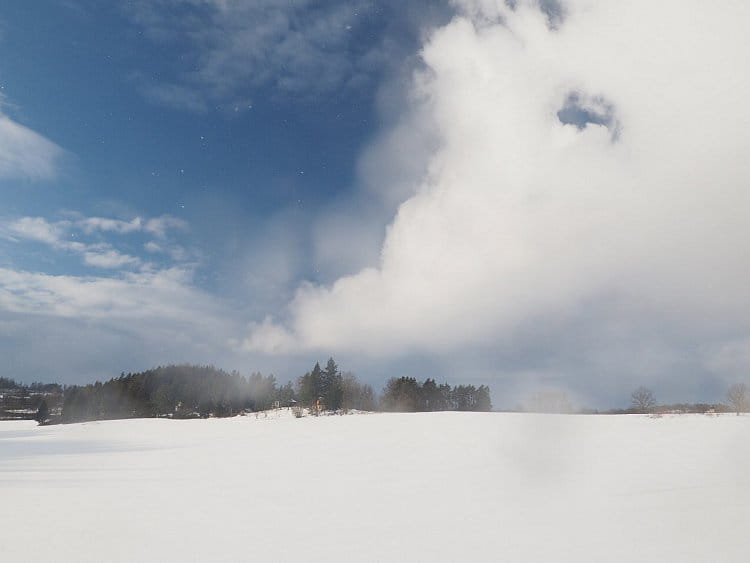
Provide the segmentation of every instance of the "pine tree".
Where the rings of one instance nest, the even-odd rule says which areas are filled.
[[[297,393],[300,404],[307,407],[313,407],[318,399],[321,395],[321,386],[323,377],[323,373],[317,361],[313,370],[300,377],[297,382]]]
[[[47,402],[43,399],[39,406],[36,414],[34,419],[40,424],[42,424],[49,419],[49,410]]]
[[[342,405],[343,393],[343,381],[337,365],[333,358],[329,358],[325,370],[323,370],[321,380],[321,394],[323,398],[324,404],[327,409],[335,411],[340,409]]]
[[[440,410],[440,393],[437,385],[434,379],[428,378],[423,382],[420,395],[420,400],[419,411],[435,411]]]
[[[492,410],[492,406],[490,393],[489,386],[481,385],[477,390],[477,399],[475,402],[475,410],[480,411],[488,412]]]

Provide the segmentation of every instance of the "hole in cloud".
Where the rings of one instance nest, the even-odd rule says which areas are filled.
[[[542,12],[546,15],[549,29],[558,29],[563,22],[565,15],[565,10],[561,1],[559,0],[536,0],[535,3]],[[519,0],[505,0],[505,5],[512,10],[516,10],[519,5]]]
[[[561,109],[557,112],[557,116],[561,123],[574,125],[579,130],[583,130],[590,124],[606,126],[609,131],[613,142],[619,138],[621,125],[616,116],[614,105],[601,96],[590,96],[577,92],[570,92],[567,97]]]
[[[562,23],[565,17],[565,10],[562,4],[559,0],[539,0],[539,8],[546,14],[549,27],[552,29],[558,29]]]

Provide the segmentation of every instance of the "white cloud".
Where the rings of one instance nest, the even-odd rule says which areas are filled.
[[[89,224],[86,219],[74,224],[69,221],[60,221],[52,223],[41,217],[25,217],[8,222],[1,226],[7,237],[15,240],[20,239],[30,240],[46,244],[55,249],[80,254],[85,264],[96,267],[109,269],[141,265],[140,259],[120,252],[114,249],[107,243],[86,243],[70,239],[71,231],[74,226],[82,226],[84,232],[91,232],[86,230]],[[92,218],[93,224],[103,224],[110,227],[114,224],[125,222]],[[114,230],[121,233],[126,231],[107,228],[103,230]]]
[[[130,221],[98,217],[89,217],[81,219],[76,222],[77,226],[82,229],[85,233],[90,234],[97,231],[110,232],[121,234],[126,234],[143,230],[144,222],[140,217],[136,217]]]
[[[164,248],[160,245],[157,243],[153,241],[148,241],[148,242],[144,244],[144,248],[147,252],[154,253],[160,253],[165,252]]]
[[[161,238],[165,237],[169,230],[187,230],[187,224],[184,220],[168,215],[161,215],[163,216],[152,218],[146,218],[136,217],[129,221],[109,218],[95,217],[89,217],[77,220],[76,225],[86,233],[90,234],[97,231],[106,232],[111,232],[119,234],[127,234],[135,232],[146,232]]]
[[[168,215],[162,215],[162,216],[145,220],[143,224],[143,231],[150,233],[160,238],[164,238],[169,230],[187,230],[187,224],[184,220]]]
[[[13,221],[6,224],[4,230],[7,235],[45,243],[52,245],[57,245],[60,241],[66,228],[69,224],[67,221],[60,224],[52,224],[40,217],[24,217]]]
[[[357,161],[357,182],[353,192],[330,203],[315,217],[312,228],[313,258],[322,280],[328,281],[377,264],[386,228],[400,204],[413,195],[426,173],[432,155],[439,145],[438,138],[427,107],[419,102],[422,97],[414,93],[404,93],[402,82],[389,82],[379,91],[379,111],[394,121],[394,125],[375,137],[364,150]],[[404,96],[415,104],[410,111],[404,109]]]
[[[250,335],[246,340],[242,341],[231,340],[231,343],[240,348],[249,351],[261,350],[267,353],[276,354],[276,353],[283,354],[293,351],[295,344],[293,337],[285,328],[273,322],[272,318],[268,317],[261,323],[250,323]]]
[[[136,217],[130,221],[99,217],[89,217],[51,222],[41,217],[23,217],[0,224],[0,231],[5,237],[16,241],[21,239],[44,243],[55,249],[70,252],[81,255],[85,264],[96,268],[115,269],[143,266],[150,267],[148,264],[144,265],[140,258],[119,251],[106,242],[84,242],[78,239],[78,234],[92,235],[98,233],[125,235],[133,233],[146,233],[154,236],[161,240],[166,238],[170,230],[187,230],[187,223],[180,219],[167,215],[154,218],[146,218]],[[187,259],[187,253],[181,246],[174,244],[159,244],[150,240],[143,247],[148,251],[165,253],[178,263]]]
[[[107,248],[108,249],[94,250],[90,249],[83,252],[84,262],[88,265],[100,268],[113,269],[117,269],[129,266],[138,266],[141,262],[139,258],[125,254],[113,249]]]
[[[222,365],[236,360],[236,355],[228,346],[231,335],[238,333],[237,310],[195,286],[193,266],[180,259],[187,254],[167,237],[154,243],[175,261],[165,267],[163,259],[147,262],[120,251],[101,239],[104,233],[110,241],[139,231],[142,237],[169,231],[171,222],[162,218],[125,221],[102,218],[85,218],[72,214],[70,220],[50,221],[40,217],[25,217],[0,223],[0,235],[11,241],[31,241],[48,245],[52,250],[79,255],[83,263],[107,274],[91,275],[58,275],[0,267],[0,348],[8,375],[29,381],[39,379],[77,383],[114,376],[123,369],[145,369],[157,364],[180,362],[212,362]]]
[[[160,244],[154,241],[149,241],[144,244],[144,250],[153,254],[165,254],[169,256],[176,262],[182,262],[188,259],[189,255],[185,248],[179,245],[173,244],[168,245]]]
[[[191,271],[179,268],[170,268],[154,272],[126,273],[119,277],[74,276],[52,275],[0,268],[0,309],[17,313],[35,313],[61,317],[72,317],[81,319],[104,320],[115,323],[124,319],[150,320],[159,322],[188,321],[203,313],[207,314],[206,323],[215,322],[215,310],[219,308],[211,298],[190,286]]]
[[[358,351],[387,356],[419,351],[443,354],[467,345],[506,345],[531,324],[545,321],[562,332],[573,329],[568,320],[595,302],[605,302],[588,321],[598,326],[663,324],[665,333],[683,333],[682,343],[750,335],[750,265],[745,249],[750,239],[746,210],[750,207],[750,162],[744,157],[750,150],[750,80],[745,69],[749,45],[744,25],[750,13],[747,3],[729,3],[579,0],[564,3],[564,18],[551,30],[548,17],[531,2],[517,2],[514,10],[503,1],[456,1],[463,15],[435,32],[423,47],[425,70],[414,77],[413,92],[424,131],[437,131],[439,146],[430,157],[427,177],[398,209],[383,243],[379,265],[339,279],[329,286],[304,285],[299,289],[281,324],[267,320],[253,327],[244,347],[272,353],[303,350]],[[576,93],[583,112],[613,112],[596,123],[563,124],[557,114]]]
[[[54,178],[56,174],[58,161],[64,152],[58,146],[32,130],[15,122],[0,112],[0,178],[20,177],[35,180],[42,180]]]

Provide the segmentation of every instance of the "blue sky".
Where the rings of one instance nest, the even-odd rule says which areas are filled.
[[[0,70],[5,115],[57,145],[53,173],[39,178],[28,172],[2,177],[4,223],[27,218],[58,226],[59,236],[90,245],[103,245],[134,260],[123,267],[97,267],[75,250],[8,231],[2,243],[2,264],[10,269],[56,275],[114,277],[143,268],[190,267],[190,285],[253,315],[272,313],[303,280],[316,281],[327,276],[316,263],[307,234],[320,209],[356,193],[358,156],[383,127],[386,116],[379,106],[393,104],[386,89],[400,90],[398,79],[414,62],[422,30],[450,14],[448,9],[432,3],[416,3],[396,18],[395,3],[334,3],[325,8],[307,6],[291,9],[286,3],[242,3],[226,17],[210,2],[134,2],[121,6],[82,0],[8,3],[1,13],[3,58]],[[124,234],[99,228],[84,233],[79,224],[89,217],[125,221],[165,218],[176,223],[154,241],[152,233],[133,228]],[[258,246],[273,245],[280,239],[295,263],[282,265],[282,278],[253,272]],[[96,368],[83,373],[59,365],[62,380],[83,381],[160,361],[181,361],[179,352],[171,357],[139,358],[135,365],[113,365],[101,375]],[[217,44],[213,36],[226,36],[257,47],[258,54],[232,53],[233,46]],[[233,70],[217,79],[210,54],[236,58]],[[25,380],[46,377],[19,358],[16,376]],[[267,37],[255,29],[280,17],[286,18]],[[285,55],[277,53],[291,37],[298,43]],[[181,256],[176,261],[169,252],[149,252],[158,246]],[[208,77],[189,76],[202,70]],[[320,76],[327,66],[335,71]],[[196,37],[196,26],[206,37]]]
[[[172,41],[152,39],[148,28],[135,23],[126,9],[94,2],[43,2],[32,8],[25,2],[11,2],[4,14],[2,89],[21,121],[67,150],[63,172],[46,188],[29,189],[24,179],[8,182],[6,189],[14,190],[7,209],[15,214],[50,214],[65,208],[87,214],[111,214],[115,211],[155,215],[169,214],[189,220],[199,219],[214,199],[241,210],[231,228],[251,233],[254,224],[275,213],[297,207],[315,207],[353,186],[356,155],[378,125],[372,84],[348,88],[340,84],[325,85],[316,93],[282,91],[269,80],[258,85],[241,83],[223,95],[204,100],[205,108],[191,109],[165,100],[160,104],[145,91],[164,86],[199,55],[198,48],[179,37]],[[159,13],[170,18],[180,11],[163,8]],[[192,91],[196,97],[204,96],[201,83]],[[373,83],[383,68],[372,68]],[[274,73],[274,68],[261,68],[263,72]],[[314,80],[313,76],[301,76],[300,80]]]
[[[715,9],[692,0],[682,11],[638,0],[627,10],[612,0],[589,6],[585,0],[423,1],[288,2],[279,0],[135,0],[124,4],[90,0],[7,1],[0,10],[0,343],[8,376],[23,380],[89,381],[169,362],[205,362],[243,371],[259,369],[290,379],[329,355],[377,386],[393,374],[490,384],[500,406],[513,406],[538,389],[563,389],[582,405],[623,404],[633,387],[645,383],[670,400],[716,399],[750,367],[748,280],[746,209],[745,123],[748,82],[742,57],[749,45],[736,26],[748,10],[738,4]]]

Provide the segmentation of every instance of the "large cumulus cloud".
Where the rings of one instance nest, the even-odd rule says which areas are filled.
[[[413,353],[443,353],[474,346],[504,347],[516,342],[534,326],[543,324],[570,344],[569,330],[612,335],[613,342],[597,340],[596,349],[583,347],[579,358],[599,358],[603,349],[618,348],[609,358],[621,362],[639,350],[626,335],[664,333],[674,346],[700,347],[707,371],[718,364],[711,358],[743,347],[750,335],[749,185],[750,109],[749,43],[744,28],[750,8],[743,2],[572,0],[545,12],[537,3],[463,0],[457,3],[459,15],[431,35],[422,49],[423,68],[413,78],[411,99],[425,129],[437,132],[439,143],[429,159],[428,171],[389,224],[378,264],[323,286],[303,284],[283,315],[253,325],[243,345],[250,350],[281,353],[317,349],[350,351],[390,357]],[[676,348],[659,355],[681,354]]]

